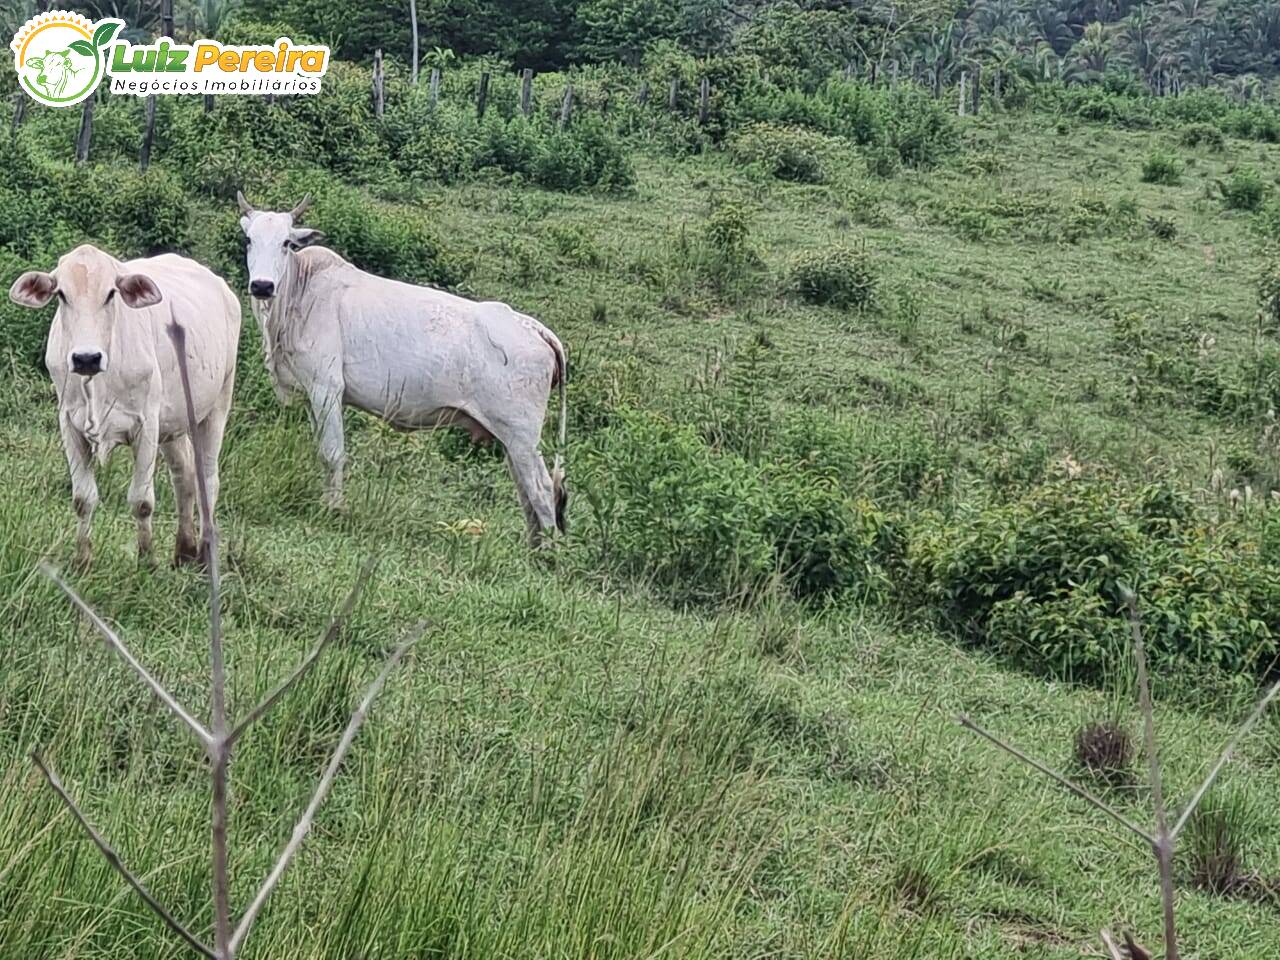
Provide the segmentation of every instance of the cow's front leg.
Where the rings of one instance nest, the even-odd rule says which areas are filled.
[[[343,487],[345,448],[342,418],[342,390],[329,385],[316,385],[308,391],[313,421],[318,438],[319,454],[327,471],[326,507],[336,510],[343,509]]]
[[[155,505],[154,472],[158,449],[158,421],[143,422],[133,440],[134,463],[133,474],[128,494],[128,502],[137,524],[137,543],[139,560],[149,559],[152,548],[152,519]]]
[[[73,508],[77,518],[76,565],[85,569],[92,562],[91,531],[92,520],[99,498],[93,467],[92,454],[88,444],[83,436],[75,430],[64,415],[60,420],[60,431],[65,453],[69,466],[73,500]]]

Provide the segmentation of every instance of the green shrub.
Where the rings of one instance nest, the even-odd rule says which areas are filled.
[[[1223,200],[1228,209],[1247,211],[1257,211],[1261,209],[1267,192],[1266,184],[1259,172],[1251,167],[1241,167],[1234,172],[1228,180],[1219,183]]]
[[[751,124],[730,139],[730,153],[741,163],[752,166],[766,174],[787,181],[806,183],[821,183],[826,177],[825,160],[832,150],[832,141],[828,138],[800,127],[789,127],[763,123]]]
[[[903,163],[911,167],[926,168],[935,165],[943,158],[955,152],[959,144],[959,134],[955,119],[944,105],[913,85],[902,85],[889,91],[886,107],[888,133],[887,141],[895,149]]]
[[[738,457],[713,454],[691,426],[677,425],[650,414],[620,412],[617,421],[598,432],[582,463],[583,493],[597,524],[604,561],[625,574],[652,582],[671,598],[681,602],[706,602],[741,596],[757,587],[772,570],[772,546],[765,534],[769,506],[756,469]]]
[[[1223,132],[1218,126],[1208,123],[1192,123],[1182,127],[1180,134],[1180,141],[1184,146],[1193,147],[1206,146],[1213,150],[1222,150],[1225,146],[1225,138]]]
[[[1183,168],[1183,164],[1177,156],[1161,150],[1156,150],[1149,154],[1143,164],[1141,178],[1142,182],[1170,186],[1174,186],[1180,184]]]
[[[862,310],[872,307],[875,303],[878,278],[874,267],[866,251],[847,246],[836,246],[797,255],[790,266],[789,279],[792,289],[805,301],[816,304]]]
[[[718,602],[749,597],[776,574],[796,597],[813,600],[833,599],[845,593],[865,599],[885,598],[904,554],[904,536],[898,522],[865,500],[850,500],[837,478],[797,473],[791,464],[780,462],[755,465],[734,454],[717,452],[705,444],[692,426],[676,424],[654,415],[623,410],[595,436],[583,460],[584,496],[597,523],[603,562],[623,573],[652,583],[677,602]]]
[[[892,586],[891,571],[900,563],[905,551],[905,538],[897,523],[865,500],[849,501],[841,492],[835,478],[818,481],[813,476],[799,477],[785,465],[774,469],[768,481],[770,508],[766,521],[766,535],[774,550],[774,564],[797,599],[831,598],[850,591],[864,600],[879,600],[889,595]]]
[[[1239,529],[1210,531],[1196,525],[1189,498],[1160,483],[1126,491],[1101,478],[1050,481],[1009,503],[994,505],[947,520],[928,518],[912,540],[908,565],[913,589],[960,631],[1028,666],[1082,679],[1102,677],[1126,650],[1123,590],[1132,589],[1138,595],[1152,660],[1172,666],[1188,662],[1233,672],[1262,670],[1276,653],[1280,569],[1260,559],[1256,546],[1238,536]]]

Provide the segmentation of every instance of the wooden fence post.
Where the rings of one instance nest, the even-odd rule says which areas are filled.
[[[877,84],[878,78],[878,61],[873,60],[868,62],[867,76],[869,85],[874,86]]]
[[[411,23],[411,81],[413,86],[417,86],[419,80],[420,58],[420,51],[419,30],[416,0],[409,0],[409,4]]]
[[[703,77],[700,84],[699,103],[699,124],[705,126],[707,122],[709,114],[709,105],[710,83],[709,78]]]
[[[573,96],[573,91],[572,84],[570,81],[566,86],[559,119],[559,129],[563,130],[567,127],[571,119]]]
[[[153,95],[147,98],[145,109],[145,123],[144,136],[140,153],[140,170],[144,175],[149,167],[154,142],[157,107],[157,98]]]
[[[162,36],[173,39],[175,31],[174,22],[174,9],[173,0],[162,0],[161,5],[162,27]]]
[[[441,73],[440,68],[436,67],[431,70],[429,82],[429,108],[433,112],[438,102]]]
[[[385,104],[385,92],[383,58],[383,53],[380,48],[375,51],[373,65],[372,92],[374,113],[377,118],[381,118],[384,114]]]
[[[972,84],[972,114],[975,116],[979,115],[981,106],[981,82],[982,68],[980,63],[975,63],[973,67]]]
[[[490,77],[490,73],[486,70],[481,72],[476,102],[477,118],[483,118],[487,104],[487,100]]]
[[[532,116],[532,93],[533,73],[532,69],[527,68],[523,70],[522,78],[521,97],[520,105],[522,114],[526,117]]]
[[[76,143],[76,164],[85,164],[89,158],[92,139],[93,125],[94,97],[90,96],[84,103],[79,131]]]
[[[844,80],[853,80],[856,74],[857,70],[856,64],[853,61],[849,61],[846,65],[844,71]]]
[[[26,93],[21,90],[17,94],[11,128],[11,136],[15,138],[24,120],[29,101]]]
[[[668,106],[671,111],[675,111],[678,106],[678,100],[679,78],[673,78],[670,84],[668,102]]]
[[[895,58],[890,64],[890,82],[891,88],[896,89],[899,83],[899,61]]]
[[[650,92],[650,88],[647,80],[642,80],[637,96],[637,103],[642,106],[648,103]]]
[[[997,108],[1002,107],[1003,85],[1003,71],[996,71],[993,76],[993,97]]]
[[[968,99],[967,83],[968,83],[968,71],[961,71],[959,85],[959,102],[958,115],[962,117],[966,115]]]

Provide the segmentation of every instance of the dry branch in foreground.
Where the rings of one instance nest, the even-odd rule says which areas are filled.
[[[211,960],[233,960],[244,943],[256,918],[311,828],[316,813],[334,783],[338,771],[372,705],[393,670],[426,629],[421,623],[397,646],[374,681],[368,686],[290,839],[238,923],[233,928],[228,870],[228,777],[232,746],[253,723],[265,716],[314,665],[348,618],[374,566],[366,563],[320,641],[293,672],[233,726],[229,726],[226,704],[226,682],[223,646],[218,538],[203,471],[196,469],[203,540],[201,554],[205,560],[209,582],[211,718],[207,729],[136,660],[111,627],[46,563],[39,570],[55,583],[158,699],[195,735],[209,756],[211,776],[211,891],[214,920],[213,943],[210,947],[173,916],[124,864],[112,846],[90,823],[41,754],[34,751],[32,760],[105,858],[167,926],[198,954]],[[192,402],[183,327],[173,322],[168,329],[175,349],[186,402],[190,437],[197,465],[204,461]]]
[[[1145,746],[1148,760],[1156,830],[1150,831],[1132,822],[1083,788],[980,726],[966,716],[956,717],[960,725],[984,738],[1020,761],[1052,779],[1069,791],[1100,810],[1141,839],[1150,847],[1156,860],[1160,880],[1164,923],[1165,960],[1180,960],[1176,925],[1173,862],[1178,837],[1241,741],[1280,692],[1280,680],[1272,685],[1225,747],[1207,776],[1171,827],[1165,802],[1143,632],[1135,594],[1125,591],[1138,678],[1140,706],[1143,717]],[[1126,933],[1126,949],[1131,957],[1150,957],[1149,953],[1139,946]],[[1109,932],[1103,930],[1102,939],[1110,955],[1117,958],[1121,956]]]

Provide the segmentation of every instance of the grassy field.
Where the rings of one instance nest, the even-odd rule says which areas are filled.
[[[530,557],[504,464],[445,435],[402,435],[349,413],[349,512],[327,513],[304,411],[273,407],[249,315],[221,477],[232,711],[248,709],[312,644],[366,555],[381,562],[351,625],[314,675],[236,753],[231,816],[235,902],[242,906],[284,842],[363,684],[409,625],[424,617],[432,626],[377,705],[306,848],[267,907],[246,957],[1069,958],[1095,949],[1103,925],[1157,941],[1160,899],[1149,854],[1088,807],[1034,778],[954,723],[962,711],[1066,770],[1080,725],[1110,717],[1138,731],[1129,683],[1082,687],[1023,673],[890,604],[806,605],[775,589],[740,605],[683,605],[615,567],[582,470],[596,427],[585,412],[630,404],[678,419],[727,409],[742,356],[764,345],[748,394],[761,432],[800,413],[921,429],[948,453],[941,505],[1041,474],[1062,458],[1129,478],[1164,477],[1226,511],[1212,475],[1265,490],[1268,461],[1257,420],[1223,418],[1143,370],[1149,346],[1188,335],[1224,363],[1255,351],[1257,279],[1264,255],[1250,218],[1224,210],[1213,185],[1243,163],[1275,171],[1280,148],[1231,140],[1225,152],[1185,148],[1179,185],[1143,184],[1142,161],[1171,135],[1070,124],[1028,113],[965,126],[966,150],[942,169],[868,178],[855,161],[824,185],[787,184],[750,175],[718,153],[681,160],[639,155],[635,189],[621,196],[565,195],[499,182],[424,189],[414,198],[473,267],[466,289],[537,314],[566,340],[571,358],[570,536],[549,556]],[[14,358],[0,380],[0,958],[178,957],[178,946],[91,848],[25,758],[39,745],[122,856],[178,916],[207,929],[207,778],[200,754],[33,569],[38,558],[69,563],[74,526],[48,379]],[[177,694],[202,712],[207,701],[206,590],[197,572],[136,565],[123,453],[101,474],[94,568],[74,581]],[[1158,715],[1173,800],[1188,797],[1255,695],[1252,683],[1162,677]],[[1189,958],[1266,958],[1280,952],[1280,905],[1196,890],[1181,862],[1179,912]],[[1280,878],[1280,725],[1249,737],[1222,785],[1241,811],[1248,870]],[[876,308],[860,312],[803,304],[785,288],[793,257],[835,243],[865,248],[879,278]],[[730,273],[717,266],[702,240],[713,198],[728,196],[746,212],[752,256]],[[1145,820],[1149,791],[1134,783],[1107,794],[1126,813]],[[172,542],[168,478],[158,482],[157,544]],[[1151,218],[1171,220],[1177,237],[1156,237]]]

